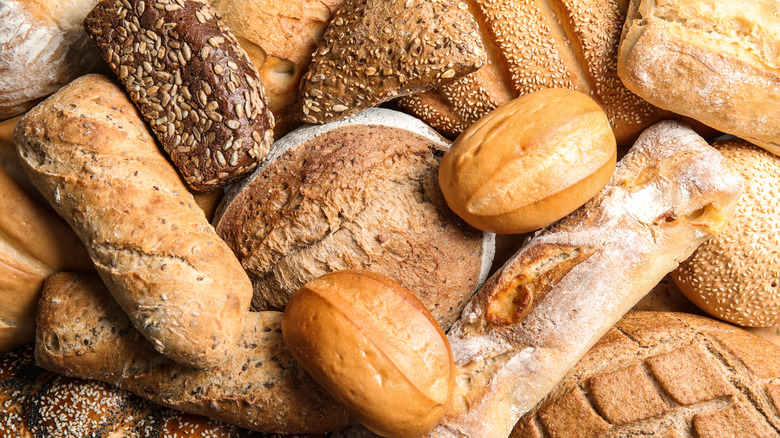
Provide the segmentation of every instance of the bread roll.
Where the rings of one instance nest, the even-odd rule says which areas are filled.
[[[456,319],[468,298],[486,277],[493,255],[494,237],[471,228],[448,209],[436,182],[438,164],[448,144],[428,126],[403,113],[384,109],[372,109],[338,122],[296,130],[275,143],[267,163],[242,182],[231,187],[215,218],[217,232],[231,247],[252,279],[254,286],[253,309],[282,309],[291,295],[307,282],[326,273],[342,269],[364,269],[388,276],[416,294],[445,329]]]
[[[102,382],[65,377],[35,366],[32,344],[0,356],[0,419],[0,437],[32,437],[45,436],[133,438],[282,438],[277,435],[253,433],[225,423],[159,406],[125,391]]]
[[[303,123],[299,92],[301,79],[308,69],[312,56],[328,23],[344,0],[210,0],[211,4],[220,15],[223,22],[236,37],[258,70],[268,103],[268,107],[275,119],[274,136],[279,138]]]
[[[606,333],[548,395],[519,421],[510,436],[516,438],[551,436],[566,438],[589,436],[612,437],[629,437],[642,436],[687,438],[776,437],[780,419],[777,413],[780,406],[780,387],[777,383],[780,376],[780,348],[737,328],[708,318],[680,313],[650,312],[630,312]]]
[[[496,109],[465,130],[443,157],[439,177],[440,186],[447,203],[454,212],[473,226],[486,231],[507,234],[527,233],[561,219],[592,198],[609,180],[615,168],[616,148],[615,138],[605,114],[593,100],[579,92],[567,89],[545,89],[522,96]]]
[[[254,430],[281,433],[325,432],[343,426],[349,420],[343,408],[338,404],[300,368],[284,346],[281,333],[281,312],[249,313],[238,346],[232,349],[230,357],[220,366],[205,371],[182,366],[157,353],[133,326],[125,314],[111,298],[98,278],[59,273],[47,279],[40,305],[35,357],[39,366],[70,376],[93,379],[113,384],[154,402],[183,411],[202,415]]]
[[[780,157],[740,140],[724,140],[715,143],[715,147],[728,159],[730,167],[744,179],[745,191],[740,199],[734,216],[725,230],[702,245],[672,273],[672,277],[683,293],[695,304],[712,316],[739,325],[753,327],[766,327],[780,324],[780,235],[777,231],[780,214],[780,200],[776,197],[780,187]]]
[[[677,122],[666,121],[647,129],[619,164],[609,184],[590,201],[572,214],[539,232],[476,293],[448,335],[458,369],[452,409],[429,436],[508,436],[516,421],[548,393],[565,374],[610,327],[662,278],[709,236],[722,229],[741,192],[740,178],[730,171],[723,156],[687,127]]]
[[[523,0],[476,0],[470,3],[470,10],[477,17],[488,56],[488,63],[478,71],[433,91],[402,98],[398,104],[447,136],[453,138],[488,112],[520,95],[546,88],[571,88],[589,95],[602,106],[610,121],[619,145],[630,145],[640,132],[663,117],[664,113],[641,99],[624,87],[617,75],[617,50],[628,2],[624,0],[575,0],[530,2]]]
[[[251,297],[251,283],[229,248],[219,239],[174,169],[161,153],[133,105],[119,87],[103,76],[88,75],[74,81],[24,116],[16,129],[16,144],[24,166],[32,181],[59,214],[64,217],[86,245],[91,258],[109,289],[136,326],[159,351],[184,364],[196,367],[209,367],[227,360],[236,344]]]
[[[446,412],[452,395],[455,374],[452,353],[443,331],[430,313],[414,295],[387,277],[366,271],[343,270],[324,275],[307,283],[296,292],[286,306],[282,320],[282,333],[285,344],[292,355],[311,376],[325,388],[361,423],[382,436],[395,437],[421,436],[432,428]]]
[[[165,0],[102,0],[87,16],[84,22],[85,28],[166,151],[190,187],[198,191],[209,191],[222,188],[252,170],[264,159],[273,138],[273,117],[265,105],[262,86],[257,71],[236,39],[221,23],[215,10],[205,3],[197,0],[185,0],[172,4]]]
[[[747,140],[775,154],[780,154],[780,58],[780,4],[775,0],[758,0],[747,2],[727,0],[714,3],[708,0],[632,0],[618,58],[618,73],[625,86],[654,105],[690,117],[719,130]]]
[[[3,0],[0,4],[0,121],[23,113],[45,97],[51,94],[74,78],[96,70],[102,63],[99,55],[87,37],[81,24],[88,11],[96,4],[98,0]]]

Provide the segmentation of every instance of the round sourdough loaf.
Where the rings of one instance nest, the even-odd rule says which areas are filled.
[[[437,172],[440,161],[449,144],[429,127],[411,116],[385,109],[371,109],[330,124],[305,127],[292,132],[274,144],[267,163],[239,184],[232,187],[218,209],[214,222],[218,233],[235,252],[254,283],[253,309],[281,309],[300,286],[323,274],[342,269],[363,269],[386,275],[414,293],[426,306],[445,330],[455,321],[469,297],[486,276],[491,264],[494,248],[494,236],[471,228],[448,209],[437,184]]]
[[[561,438],[590,436],[609,437],[627,437],[634,436],[714,438],[719,437],[775,437],[780,426],[780,347],[738,328],[709,318],[682,313],[654,312],[631,312],[618,322],[580,361],[551,393],[520,420],[510,436],[514,438],[552,436]]]

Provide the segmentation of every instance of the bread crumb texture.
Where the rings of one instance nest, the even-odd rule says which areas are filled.
[[[705,317],[669,312],[630,312],[593,347],[550,394],[519,421],[511,434],[512,438],[538,437],[627,437],[634,436],[715,438],[720,437],[780,437],[780,348],[743,330]]]

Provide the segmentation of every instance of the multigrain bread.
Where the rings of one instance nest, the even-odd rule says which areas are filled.
[[[496,107],[518,96],[544,88],[571,88],[588,94],[602,106],[612,125],[619,145],[630,145],[641,131],[663,117],[664,113],[641,99],[624,87],[617,75],[617,49],[627,9],[627,0],[566,0],[561,2],[517,0],[476,0],[469,3],[472,14],[477,18],[488,56],[488,63],[478,71],[433,91],[414,95],[400,99],[399,105],[452,139],[470,125]]]
[[[133,326],[125,314],[108,294],[98,278],[61,272],[47,279],[40,305],[35,355],[38,366],[70,376],[92,379],[113,384],[159,404],[216,419],[257,431],[281,433],[325,432],[343,426],[348,419],[346,412],[295,362],[283,343],[281,332],[281,312],[249,313],[239,343],[223,365],[206,370],[199,370],[178,365],[156,352]]]
[[[690,117],[719,130],[747,140],[775,154],[780,154],[780,25],[780,4],[776,0],[734,1],[686,0],[632,0],[618,56],[618,73],[625,86],[649,102],[661,108]]]
[[[289,298],[303,284],[323,274],[341,269],[364,269],[389,276],[417,295],[445,329],[451,325],[473,292],[485,279],[493,257],[494,236],[471,228],[448,209],[437,185],[437,167],[449,143],[418,120],[399,112],[383,109],[371,109],[340,121],[301,128],[275,143],[267,163],[241,182],[230,188],[214,220],[217,231],[233,250],[252,279],[254,286],[253,309],[282,309]]]
[[[780,200],[776,197],[780,187],[780,157],[741,140],[720,140],[713,145],[728,159],[731,168],[744,178],[745,191],[740,199],[734,216],[724,231],[706,242],[700,247],[671,274],[675,282],[688,299],[712,316],[739,325],[751,327],[766,327],[780,324],[780,235],[777,231],[780,214]]]
[[[492,276],[470,301],[448,335],[458,369],[452,409],[429,436],[508,436],[518,418],[542,399],[602,335],[650,289],[710,235],[722,229],[741,192],[741,179],[728,169],[725,158],[689,128],[677,122],[668,121],[657,124],[645,131],[618,165],[610,183],[584,206],[562,220],[540,231]]]
[[[265,105],[263,87],[256,69],[236,39],[222,24],[213,8],[198,0],[103,0],[85,17],[84,27],[115,74],[190,187],[199,191],[209,191],[221,188],[252,170],[265,158],[273,138],[273,116]]]
[[[254,433],[222,422],[156,405],[130,393],[103,382],[66,377],[37,367],[34,363],[33,346],[29,345],[0,356],[0,436],[23,438],[45,437],[56,438],[88,437],[99,438],[283,438],[278,435]]]
[[[345,0],[328,26],[302,83],[303,120],[312,123],[326,123],[340,119],[397,97],[430,89],[440,84],[451,82],[482,67],[486,56],[475,19],[468,11],[468,4],[462,0]]]
[[[510,436],[514,438],[525,438],[549,436],[568,438],[588,436],[610,438],[643,436],[689,438],[780,437],[780,348],[741,329],[705,317],[679,313],[655,312],[630,312],[603,336],[549,394],[520,420]]]
[[[31,180],[58,213],[65,218],[85,244],[92,260],[109,289],[136,326],[159,351],[180,362],[195,367],[213,366],[228,358],[239,337],[252,294],[251,283],[233,254],[209,224],[179,176],[163,155],[131,102],[117,85],[104,76],[88,75],[75,80],[24,116],[15,130],[16,145],[23,165]]]
[[[273,113],[275,121],[274,138],[279,138],[302,124],[302,107],[300,99],[300,83],[309,66],[312,56],[329,21],[344,0],[209,0],[211,4],[219,14],[223,22],[235,36],[257,68],[264,88],[269,110]]]
[[[0,120],[21,114],[74,78],[97,70],[102,64],[99,54],[89,40],[81,24],[88,11],[96,4],[98,0],[3,0],[0,4]]]

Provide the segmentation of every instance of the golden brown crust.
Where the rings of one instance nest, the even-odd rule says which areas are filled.
[[[89,75],[76,80],[30,112],[21,120],[16,130],[16,142],[24,166],[32,181],[58,213],[65,218],[86,245],[92,260],[114,296],[138,327],[156,347],[177,360],[198,367],[212,366],[226,359],[237,341],[251,297],[251,283],[233,254],[208,223],[175,170],[161,153],[134,107],[119,87],[103,76]]]
[[[510,436],[520,438],[555,435],[566,438],[587,436],[624,437],[643,435],[686,438],[691,437],[777,436],[780,428],[780,417],[771,402],[780,373],[776,367],[763,373],[760,367],[750,368],[756,357],[780,358],[780,347],[773,345],[738,328],[703,317],[680,313],[639,311],[629,313],[596,344],[547,396],[520,420]],[[582,403],[580,409],[570,409],[572,394],[577,394]],[[591,418],[587,423],[581,418]]]
[[[36,361],[40,366],[66,375],[93,379],[111,383],[156,403],[260,431],[282,433],[326,432],[345,425],[348,419],[344,410],[315,383],[292,358],[283,343],[281,333],[281,312],[249,313],[239,345],[231,351],[230,357],[221,366],[205,370],[199,370],[179,365],[156,352],[133,326],[125,314],[111,298],[98,278],[61,273],[47,279],[40,306],[36,344]]]

